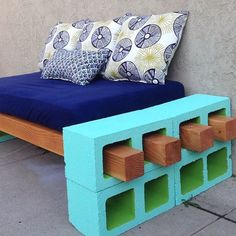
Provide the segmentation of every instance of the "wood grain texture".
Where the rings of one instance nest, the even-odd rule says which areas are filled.
[[[123,181],[129,181],[138,177],[142,176],[144,173],[144,157],[143,152],[132,148],[123,144],[114,144],[106,146],[103,151],[103,159],[104,171],[105,173]]]
[[[164,166],[168,166],[173,164],[181,160],[181,141],[178,139],[171,137],[159,134],[155,133],[157,134],[151,134],[145,135],[143,139],[144,155],[145,160],[150,161],[150,162]]]
[[[3,114],[0,114],[0,130],[6,133],[14,136],[21,139],[33,144],[62,156],[64,155],[63,146],[63,138],[61,132],[56,131],[40,125],[15,117]]]
[[[229,141],[236,138],[236,118],[234,117],[228,117],[221,115],[210,115],[208,121],[209,121],[209,125],[213,127],[214,138],[217,140],[222,141]]]
[[[213,146],[214,139],[213,134],[213,129],[211,126],[201,125],[194,123],[185,123],[180,126],[180,133],[181,143],[182,147],[192,151],[201,152],[206,150]]]
[[[40,125],[18,118],[0,113],[0,129],[1,131],[14,136],[21,139],[64,157],[63,142],[63,137],[61,132]],[[104,172],[109,175],[117,178],[124,181],[128,181],[143,175],[144,171],[144,159],[143,152],[134,149],[125,145],[119,145],[115,144],[113,145],[109,145],[104,151],[105,155],[104,160]]]

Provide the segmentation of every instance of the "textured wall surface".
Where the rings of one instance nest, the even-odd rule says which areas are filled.
[[[47,36],[50,27],[59,21],[70,22],[86,17],[97,20],[100,19],[107,19],[124,14],[126,12],[131,12],[135,14],[155,14],[184,9],[190,11],[190,16],[184,34],[183,39],[169,70],[169,79],[181,81],[185,86],[188,94],[197,93],[206,93],[220,95],[231,96],[235,116],[236,114],[236,32],[235,28],[236,18],[236,0],[223,0],[219,1],[213,0],[150,0],[146,1],[140,0],[92,0],[88,1],[84,0],[39,0],[35,1],[31,0],[0,0],[0,76],[10,75],[36,71],[39,53]],[[236,160],[236,147],[234,147],[234,154],[233,156]]]

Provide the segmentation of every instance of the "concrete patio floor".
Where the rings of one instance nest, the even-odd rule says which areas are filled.
[[[16,139],[0,144],[0,236],[77,236],[82,235],[67,221],[67,211],[66,188],[64,173],[64,163],[62,158],[20,140]],[[229,236],[236,235],[236,178],[233,177],[203,193],[189,202],[181,205],[125,233],[126,236],[136,235],[143,236],[141,235],[150,236],[154,235],[163,236],[188,236],[192,235],[201,236]]]

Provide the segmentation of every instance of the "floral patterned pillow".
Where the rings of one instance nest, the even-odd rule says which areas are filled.
[[[64,48],[64,49],[69,50],[73,50],[76,48],[77,42],[82,32],[84,25],[92,21],[88,20],[90,19],[86,19],[84,20],[80,20],[76,22],[72,23],[59,23],[52,28],[45,43],[44,49],[43,50],[40,56],[40,61],[38,65],[41,70],[42,70],[44,66],[45,66],[49,59],[51,59],[56,50]]]
[[[77,49],[86,50],[97,51],[101,49],[106,48],[108,52],[109,51],[112,52],[115,46],[116,40],[118,36],[121,29],[122,25],[132,14],[131,13],[127,13],[123,16],[119,17],[112,20],[103,21],[91,22],[85,25],[83,29],[83,31],[79,38],[79,40],[77,44]]]
[[[125,21],[117,38],[117,42],[114,50],[109,60],[104,74],[106,78],[117,81],[122,80],[128,80],[138,82],[160,84],[164,84],[168,69],[168,67],[172,59],[180,41],[185,24],[188,16],[188,12],[174,12],[160,15],[144,16],[134,16]]]

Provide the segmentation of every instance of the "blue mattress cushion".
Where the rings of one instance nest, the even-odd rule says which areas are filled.
[[[179,82],[167,80],[165,85],[157,85],[138,83],[134,83],[127,81],[116,82],[97,78],[88,86],[80,86],[66,81],[58,80],[44,80],[40,78],[41,74],[39,71],[35,73],[8,77],[0,79],[0,113],[4,113],[36,123],[43,125],[56,130],[61,131],[63,127],[93,120],[127,112],[145,108],[183,97],[185,95],[183,85]]]

